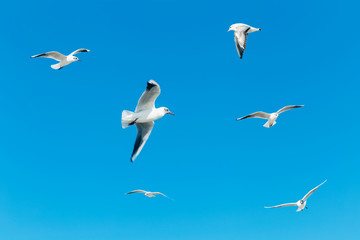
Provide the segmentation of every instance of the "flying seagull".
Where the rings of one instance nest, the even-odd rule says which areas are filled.
[[[260,28],[254,28],[248,25],[240,23],[235,24],[231,25],[228,31],[234,31],[234,38],[237,51],[240,58],[242,59],[243,54],[246,48],[247,38],[247,34],[258,31],[262,31],[261,30]]]
[[[146,89],[140,98],[136,107],[135,112],[124,110],[122,113],[122,128],[126,128],[134,124],[135,124],[138,132],[133,151],[131,158],[132,163],[140,153],[150,134],[154,125],[154,121],[163,117],[164,115],[169,114],[174,115],[169,109],[165,107],[155,108],[155,102],[156,98],[160,95],[160,86],[153,79],[147,82]]]
[[[295,203],[288,203],[275,206],[269,207],[264,207],[267,208],[276,208],[290,206],[296,206],[298,207],[297,212],[301,211],[305,208],[307,209],[306,205],[308,197],[313,193],[323,184],[328,180],[325,180],[325,181],[313,189],[308,192],[303,198]]]
[[[81,61],[75,56],[74,55],[81,52],[88,52],[91,50],[85,49],[79,49],[66,56],[56,51],[49,52],[32,56],[30,57],[33,58],[40,57],[51,58],[55,60],[59,61],[59,63],[51,65],[52,68],[55,69],[59,70],[65,66],[71,63],[77,61]]]
[[[140,193],[144,193],[144,195],[150,198],[153,197],[155,197],[155,195],[159,195],[164,196],[168,198],[167,196],[160,192],[153,192],[141,190],[136,190],[126,193],[127,194]]]
[[[239,118],[235,119],[238,120],[240,120],[248,118],[261,118],[269,120],[262,126],[269,128],[276,124],[276,121],[275,121],[279,116],[280,113],[296,108],[302,107],[305,105],[290,105],[282,108],[276,112],[271,114],[260,111],[256,112],[246,116]]]

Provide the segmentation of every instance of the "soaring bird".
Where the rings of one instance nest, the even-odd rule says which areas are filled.
[[[160,86],[153,79],[147,82],[146,89],[140,98],[136,107],[135,112],[124,110],[122,113],[122,126],[124,129],[134,124],[135,124],[138,132],[133,151],[131,158],[132,163],[140,153],[150,134],[154,125],[154,121],[163,117],[164,115],[168,114],[175,115],[169,109],[165,107],[155,108],[155,102],[156,98],[160,95]]]
[[[304,105],[289,105],[291,106],[286,106],[274,113],[267,113],[260,111],[256,112],[246,116],[239,118],[235,119],[238,120],[240,120],[248,118],[261,118],[269,120],[262,126],[269,128],[276,124],[276,121],[275,121],[279,116],[280,113],[287,111],[291,109],[302,107],[304,107]]]
[[[308,197],[313,193],[323,184],[328,180],[325,180],[325,181],[316,187],[311,190],[301,199],[295,203],[288,203],[275,206],[269,207],[264,207],[267,208],[276,208],[290,206],[296,206],[298,207],[297,212],[301,211],[305,208],[307,209],[306,205]]]
[[[261,30],[260,28],[255,28],[245,24],[240,23],[236,23],[231,25],[228,31],[234,31],[234,38],[237,51],[240,58],[242,59],[243,54],[246,48],[247,38],[247,34],[258,31],[262,31]]]
[[[160,192],[153,192],[141,190],[136,190],[126,193],[127,194],[140,193],[144,193],[144,195],[150,198],[153,197],[155,197],[155,195],[159,195],[164,196],[168,198],[167,196]]]
[[[56,51],[49,52],[32,56],[30,57],[32,58],[41,57],[50,58],[59,61],[59,63],[51,65],[52,68],[55,69],[59,70],[65,66],[71,63],[77,61],[81,61],[75,56],[74,55],[81,52],[88,52],[91,50],[85,49],[79,49],[66,56]]]

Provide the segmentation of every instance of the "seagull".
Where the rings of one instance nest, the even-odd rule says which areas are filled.
[[[276,208],[290,206],[297,206],[298,208],[296,212],[303,211],[304,207],[305,208],[307,209],[306,205],[307,201],[307,198],[311,196],[310,195],[316,191],[320,186],[324,184],[327,180],[325,180],[325,181],[316,187],[311,190],[300,200],[295,203],[288,203],[275,206],[269,207],[264,207],[267,208]]]
[[[164,196],[168,198],[167,196],[160,192],[153,192],[141,190],[136,190],[126,193],[127,194],[140,193],[144,193],[144,195],[150,198],[155,197],[155,195],[160,195]]]
[[[155,108],[155,102],[156,98],[160,95],[160,87],[158,83],[153,80],[148,80],[146,89],[140,98],[137,105],[135,112],[124,110],[122,113],[122,128],[124,129],[134,124],[135,124],[138,132],[133,151],[131,158],[132,163],[140,153],[150,134],[154,125],[154,121],[161,118],[167,114],[176,115],[169,110],[169,109],[165,107]]]
[[[245,24],[240,23],[236,23],[231,25],[228,31],[234,31],[234,37],[235,43],[239,57],[240,57],[241,60],[243,55],[245,49],[246,49],[247,38],[247,34],[250,33],[258,31],[262,31],[261,30],[260,28],[255,28]]]
[[[240,120],[248,118],[261,118],[269,120],[262,126],[269,128],[276,124],[276,121],[275,121],[279,116],[280,113],[287,111],[291,109],[302,107],[304,107],[304,105],[290,105],[282,108],[276,112],[271,114],[260,111],[256,112],[246,116],[239,118],[235,119],[238,120]]]
[[[59,70],[63,68],[65,66],[71,63],[77,61],[81,61],[75,56],[74,55],[81,52],[90,52],[90,50],[86,49],[79,49],[66,56],[56,51],[49,52],[32,56],[30,57],[33,58],[40,57],[51,58],[55,60],[59,61],[59,63],[51,65],[52,68],[55,69]]]

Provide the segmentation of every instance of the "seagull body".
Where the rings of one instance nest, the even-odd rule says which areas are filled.
[[[166,107],[155,108],[155,102],[156,98],[160,95],[160,87],[153,79],[147,82],[146,89],[140,98],[136,107],[135,112],[124,110],[122,113],[122,128],[126,128],[134,124],[135,124],[138,132],[133,151],[131,158],[132,163],[134,161],[141,151],[149,136],[151,132],[154,125],[154,121],[162,117],[167,114],[175,115]]]
[[[239,23],[231,25],[228,31],[234,31],[234,39],[237,51],[240,58],[242,59],[243,54],[246,48],[247,39],[247,35],[250,33],[258,31],[262,31],[261,30],[260,28],[255,28],[245,24]]]
[[[267,208],[276,208],[290,206],[297,206],[298,208],[296,212],[303,211],[304,208],[308,208],[306,206],[308,197],[317,190],[320,186],[324,184],[327,180],[325,180],[325,181],[316,187],[311,190],[301,199],[295,203],[288,203],[275,206],[269,207],[264,207]]]
[[[75,56],[74,55],[81,52],[88,52],[91,50],[85,49],[79,49],[66,56],[58,52],[54,51],[36,55],[30,57],[32,58],[41,57],[50,58],[59,61],[59,63],[51,65],[52,68],[55,69],[59,70],[65,66],[71,63],[77,61],[81,61]]]
[[[141,190],[136,190],[132,191],[125,194],[141,193],[144,193],[144,195],[150,198],[153,197],[155,197],[155,195],[161,195],[166,197],[168,197],[160,192],[153,192]]]
[[[305,105],[290,105],[282,108],[276,112],[271,114],[267,113],[261,111],[253,113],[249,115],[239,118],[235,119],[238,120],[240,120],[248,118],[261,118],[269,120],[262,126],[269,128],[276,124],[276,120],[279,116],[280,113],[296,108],[302,107]]]

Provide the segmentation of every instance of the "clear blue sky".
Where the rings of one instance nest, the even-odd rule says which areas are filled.
[[[359,111],[359,3],[355,1],[216,1],[158,0],[136,1],[14,1],[3,2],[0,11],[1,52],[0,67],[0,98],[1,102],[0,125],[0,239],[9,240],[192,240],[245,239],[268,240],[359,239],[360,194]],[[155,105],[168,107],[176,116],[168,115],[158,121],[144,149],[132,165],[129,160],[136,135],[136,128],[121,129],[121,110],[133,110],[149,79],[155,79],[163,90]],[[67,54],[78,48],[89,48],[91,52],[77,55],[83,62],[76,62],[59,71],[49,68],[55,61],[48,59],[29,59],[31,55],[56,50]],[[304,108],[284,112],[272,129],[263,128],[264,120],[252,119],[239,122],[234,119],[259,110],[270,112],[291,104],[305,104]],[[237,56],[232,33],[227,32],[230,25],[241,22],[264,30],[250,34],[243,61]],[[309,198],[307,211],[296,213],[296,208],[264,209],[265,205],[295,201],[327,178],[327,183]],[[150,199],[139,195],[124,196],[125,192],[139,188],[152,191],[161,191],[176,200],[158,197]]]

